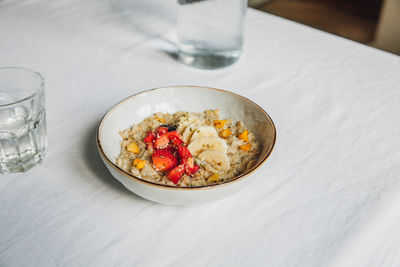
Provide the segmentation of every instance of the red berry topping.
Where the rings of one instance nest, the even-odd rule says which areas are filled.
[[[155,134],[151,131],[150,130],[147,134],[147,135],[143,140],[143,142],[148,144],[149,143],[153,142],[155,138]]]
[[[153,150],[154,148],[153,143],[151,142],[146,144],[148,145],[146,146],[147,150]]]
[[[155,149],[152,156],[154,168],[158,171],[169,171],[167,176],[173,183],[177,184],[185,173],[190,176],[192,176],[199,170],[199,166],[194,163],[194,159],[191,153],[184,143],[180,134],[175,130],[168,132],[169,128],[163,125],[156,128],[155,132],[149,131],[143,141],[147,144],[148,149]],[[179,157],[179,163],[177,162]]]
[[[176,131],[171,131],[166,134],[168,137],[171,143],[175,145],[179,145],[178,146],[182,144],[183,143],[181,135]]]
[[[182,161],[185,162],[188,160],[186,159],[192,158],[192,155],[188,148],[184,146],[179,146],[178,149],[178,153]]]
[[[160,150],[155,150],[152,156],[153,164],[154,168],[158,171],[166,171],[171,169],[178,165],[178,162],[176,158],[171,152],[169,149],[164,149]]]
[[[194,160],[192,155],[188,148],[184,146],[179,146],[178,149],[178,153],[180,157],[181,161],[185,166],[185,170],[187,174],[192,176],[194,174],[199,170],[199,166],[194,164]]]
[[[185,173],[189,175],[192,176],[198,171],[200,167],[196,164],[197,165],[195,165],[191,168],[187,166],[186,167],[185,171],[187,172]]]
[[[171,170],[168,174],[168,178],[175,184],[177,184],[183,175],[185,171],[185,168],[183,164],[180,164]]]
[[[160,126],[156,128],[156,132],[157,132],[159,136],[163,135],[168,132],[168,127]]]
[[[166,148],[168,146],[169,142],[168,136],[164,134],[165,135],[162,135],[157,138],[156,139],[154,143],[155,149],[157,149],[157,150]]]

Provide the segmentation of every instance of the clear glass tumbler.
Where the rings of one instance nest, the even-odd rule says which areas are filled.
[[[45,154],[46,146],[46,130],[45,107],[45,84],[43,76],[37,72],[28,69],[15,67],[0,67],[0,173],[4,173],[25,171],[42,161]]]
[[[177,24],[178,50],[178,57],[181,62],[195,67],[207,69],[214,69],[224,67],[232,64],[237,61],[242,52],[244,19],[247,7],[247,0],[178,0],[179,6]]]

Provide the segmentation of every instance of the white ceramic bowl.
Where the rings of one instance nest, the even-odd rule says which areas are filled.
[[[142,197],[162,204],[179,205],[188,205],[204,203],[220,199],[231,195],[239,191],[257,175],[253,172],[264,163],[272,151],[276,140],[276,129],[271,119],[265,111],[259,106],[245,97],[224,90],[194,86],[173,86],[148,90],[129,97],[120,102],[110,109],[103,118],[98,128],[97,135],[98,150],[105,164],[112,175],[131,191]],[[119,168],[116,164],[116,159],[120,152],[120,143],[121,139],[118,132],[130,127],[134,123],[138,123],[155,112],[174,113],[178,111],[201,112],[208,109],[220,109],[222,117],[243,121],[250,131],[254,133],[261,145],[261,152],[257,164],[249,170],[222,184],[185,188],[156,184],[137,177]]]

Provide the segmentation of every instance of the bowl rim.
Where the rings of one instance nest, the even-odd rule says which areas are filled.
[[[96,134],[96,141],[98,150],[102,158],[116,171],[129,178],[147,185],[156,187],[160,188],[178,190],[198,190],[211,189],[231,184],[238,181],[242,180],[261,166],[268,158],[272,152],[275,146],[276,140],[276,129],[275,125],[273,121],[266,111],[257,104],[251,100],[243,96],[233,92],[221,89],[203,86],[183,85],[178,85],[176,86],[171,86],[159,87],[146,90],[137,93],[127,97],[117,103],[108,110],[102,118],[97,129]],[[265,116],[270,122],[272,126],[273,134],[273,138],[271,147],[264,157],[256,163],[253,167],[246,171],[225,182],[208,185],[197,186],[191,187],[180,187],[169,185],[155,183],[135,176],[125,171],[112,162],[106,155],[103,150],[100,139],[100,133],[102,129],[104,121],[118,106],[131,99],[137,96],[151,91],[155,91],[168,89],[173,88],[186,88],[188,87],[200,89],[212,90],[233,95],[242,99],[249,102],[262,112]]]

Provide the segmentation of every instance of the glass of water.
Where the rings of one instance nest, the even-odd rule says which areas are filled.
[[[247,7],[247,0],[178,0],[179,6],[177,24],[178,48],[178,57],[181,62],[195,67],[207,69],[214,69],[224,67],[232,64],[237,61],[241,54],[243,41],[243,28],[245,15]]]
[[[41,161],[45,155],[46,145],[45,97],[45,85],[43,76],[37,72],[28,69],[16,67],[0,67],[0,173],[5,173],[25,171],[31,168]]]

